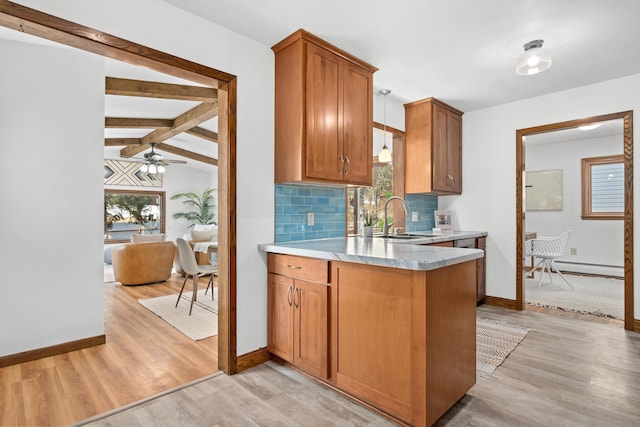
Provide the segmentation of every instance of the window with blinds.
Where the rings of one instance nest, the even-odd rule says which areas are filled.
[[[613,156],[608,156],[582,159],[582,219],[622,219],[624,211],[624,160],[622,154]]]

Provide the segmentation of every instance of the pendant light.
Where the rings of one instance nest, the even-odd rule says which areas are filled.
[[[389,149],[386,144],[386,97],[391,91],[388,89],[381,89],[378,93],[384,97],[383,118],[383,147],[378,155],[378,162],[384,163],[391,162],[392,158],[391,153]]]
[[[516,69],[517,74],[522,75],[531,75],[539,73],[548,69],[551,65],[551,58],[547,51],[542,48],[544,41],[542,40],[534,40],[522,45],[525,51],[518,59]]]

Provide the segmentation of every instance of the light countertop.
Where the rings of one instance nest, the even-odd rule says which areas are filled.
[[[358,236],[346,238],[325,239],[293,242],[260,244],[259,249],[266,252],[301,256],[313,258],[357,263],[413,270],[431,270],[484,257],[484,251],[479,249],[457,248],[433,246],[422,246],[427,244],[461,239],[486,236],[487,232],[472,232],[458,231],[451,235],[427,236],[423,238],[409,239],[386,239],[377,237],[367,238]]]

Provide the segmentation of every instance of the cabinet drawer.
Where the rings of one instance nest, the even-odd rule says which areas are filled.
[[[274,254],[268,253],[268,272],[298,279],[321,283],[328,283],[328,261],[324,260],[314,259],[296,256],[279,254]]]

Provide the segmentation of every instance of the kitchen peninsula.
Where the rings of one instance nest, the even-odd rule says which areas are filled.
[[[274,356],[378,409],[406,423],[421,426],[433,424],[475,384],[476,260],[484,256],[483,250],[451,247],[427,246],[432,238],[434,244],[444,236],[432,237],[424,236],[409,244],[403,239],[358,237],[260,245],[260,249],[268,253],[268,350]]]

